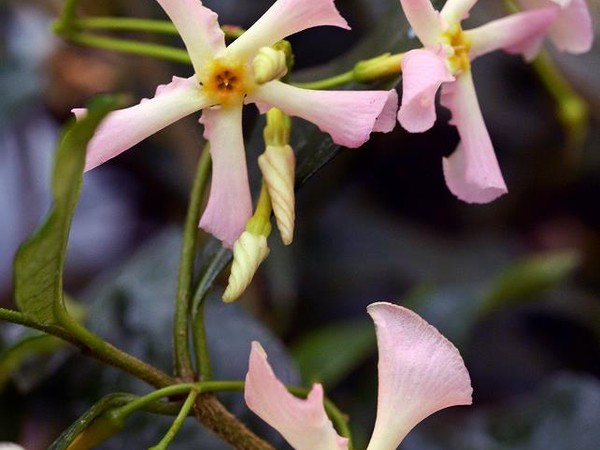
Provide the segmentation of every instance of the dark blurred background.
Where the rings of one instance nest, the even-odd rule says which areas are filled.
[[[377,134],[362,149],[344,149],[297,192],[296,241],[284,248],[274,232],[270,239],[271,254],[238,304],[223,308],[218,299],[227,277],[223,276],[208,309],[209,335],[218,378],[243,378],[251,338],[265,342],[279,373],[298,384],[320,380],[341,409],[349,414],[359,449],[367,443],[375,414],[377,381],[375,337],[364,307],[375,300],[392,301],[415,309],[457,345],[465,359],[475,390],[473,408],[454,408],[425,421],[403,442],[402,449],[597,450],[600,446],[600,108],[600,48],[597,43],[589,54],[578,56],[550,53],[555,65],[589,106],[589,117],[579,129],[566,128],[557,115],[557,105],[530,66],[517,57],[497,53],[480,59],[472,66],[481,108],[510,193],[489,205],[467,205],[454,198],[444,185],[440,159],[454,150],[459,136],[447,122],[449,114],[440,107],[437,126],[425,134],[408,134],[398,126],[391,134]],[[194,168],[202,145],[202,130],[193,114],[87,175],[70,242],[66,290],[86,306],[89,326],[113,343],[168,370],[170,364],[171,314],[181,229]],[[11,263],[18,244],[36,227],[50,205],[49,178],[56,139],[71,110],[99,92],[127,92],[134,99],[152,96],[157,85],[192,73],[191,67],[70,45],[50,33],[50,25],[60,12],[62,1],[17,0],[0,2],[0,306],[14,307],[11,298]],[[141,394],[149,389],[82,357],[69,347],[56,344],[50,350],[28,349],[15,367],[9,362],[16,342],[23,340],[22,328],[2,323],[0,327],[0,440],[19,441],[30,450],[43,449],[103,394],[122,389]],[[359,58],[417,47],[396,0],[337,0],[336,4],[353,28],[352,32],[327,28],[309,30],[291,39],[296,57],[295,79],[309,79],[350,69]],[[124,431],[100,448],[144,448],[158,441],[170,422],[140,413]],[[81,1],[80,14],[165,18],[158,5],[152,0]],[[251,25],[272,2],[204,1],[220,15],[221,24]],[[199,432],[191,420],[172,448],[225,448]],[[467,23],[479,25],[501,13],[497,1],[481,0]],[[248,144],[248,163],[255,182],[260,145]],[[248,422],[259,423],[245,412],[239,395],[225,399]],[[589,0],[596,30],[600,30],[600,4]],[[259,121],[250,109],[244,118],[247,135]],[[180,45],[176,38],[130,35]]]

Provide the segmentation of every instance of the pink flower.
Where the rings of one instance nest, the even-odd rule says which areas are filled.
[[[279,0],[242,36],[226,47],[223,33],[217,22],[217,15],[197,0],[157,0],[176,26],[185,44],[196,73],[187,79],[174,77],[172,82],[158,88],[154,98],[142,100],[138,105],[113,112],[101,125],[88,147],[86,170],[92,169],[133,146],[145,138],[188,114],[202,110],[201,122],[205,128],[204,135],[209,142],[213,164],[213,174],[209,200],[199,225],[231,247],[241,234],[253,210],[248,182],[241,121],[243,103],[256,103],[262,111],[275,106],[289,115],[301,117],[316,124],[321,130],[330,134],[335,143],[349,147],[358,147],[367,141],[372,131],[389,131],[394,127],[397,99],[394,91],[308,91],[279,82],[286,70],[282,52],[264,50],[287,36],[311,27],[327,25],[349,28],[334,6],[333,0]]]
[[[558,50],[577,54],[586,52],[590,50],[592,45],[594,36],[591,17],[585,0],[518,0],[518,3],[525,9],[541,8],[548,5],[548,2],[557,4],[561,9],[559,16],[549,29],[548,37]]]
[[[377,415],[374,430],[367,450],[395,450],[410,430],[426,417],[444,408],[457,405],[468,405],[472,403],[472,391],[469,374],[457,349],[432,326],[408,309],[388,303],[379,302],[369,305],[368,310],[375,323],[379,353],[379,386]],[[260,344],[253,342],[245,388],[245,399],[249,408],[278,431],[293,448],[304,450],[342,450],[348,448],[347,440],[337,434],[326,414],[323,405],[323,390],[321,384],[315,384],[305,400],[293,397],[276,377],[267,361],[266,355]]]
[[[538,49],[544,35],[558,15],[558,8],[553,6],[514,14],[471,30],[462,31],[461,23],[477,0],[448,0],[440,12],[434,10],[430,0],[399,0],[413,29],[425,47],[407,52],[402,60],[403,82],[403,97],[397,119],[408,132],[423,132],[432,127],[436,119],[435,98],[437,90],[441,85],[441,104],[452,112],[452,122],[457,128],[462,141],[451,156],[442,161],[447,186],[459,199],[471,203],[487,203],[504,194],[507,190],[478,103],[470,69],[471,61],[482,55],[498,49],[529,56]]]

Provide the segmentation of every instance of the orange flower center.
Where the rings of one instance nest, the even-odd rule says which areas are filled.
[[[241,104],[245,95],[253,88],[254,83],[252,78],[249,74],[249,70],[246,66],[235,61],[231,61],[220,59],[215,59],[209,64],[205,73],[201,77],[204,92],[211,100],[212,104],[226,106],[234,104]]]

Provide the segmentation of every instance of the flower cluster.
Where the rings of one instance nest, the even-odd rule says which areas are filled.
[[[337,143],[349,147],[358,147],[365,142],[373,131],[389,132],[393,127],[397,100],[395,91],[324,91],[301,89],[279,81],[287,72],[284,53],[272,47],[281,39],[308,28],[324,25],[349,28],[334,6],[333,0],[279,0],[249,29],[227,47],[215,14],[198,0],[157,0],[176,26],[188,50],[195,72],[190,78],[174,77],[171,83],[159,87],[154,98],[144,100],[138,105],[114,112],[103,122],[89,146],[86,165],[89,170],[126,150],[150,135],[186,115],[201,110],[205,137],[210,143],[213,171],[209,201],[199,225],[221,240],[225,246],[232,247],[243,232],[252,210],[241,124],[242,105],[255,103],[262,113],[275,106],[288,115],[301,117],[314,123]],[[467,202],[486,203],[508,192],[478,105],[470,68],[472,60],[497,49],[523,54],[529,60],[536,54],[546,34],[559,50],[579,53],[590,49],[593,36],[590,17],[584,0],[518,0],[525,10],[466,31],[460,25],[477,0],[448,0],[440,12],[435,11],[429,0],[399,0],[404,12],[424,47],[407,52],[401,59],[403,94],[397,117],[401,125],[410,132],[421,132],[430,128],[435,120],[435,93],[441,85],[441,104],[452,112],[452,123],[457,127],[461,141],[454,153],[442,162],[448,187],[457,197]],[[289,213],[284,242],[291,242]],[[78,115],[85,114],[85,110],[73,110]]]

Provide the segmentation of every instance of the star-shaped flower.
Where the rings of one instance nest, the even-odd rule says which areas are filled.
[[[193,112],[202,110],[201,123],[205,126],[204,135],[209,142],[213,165],[213,175],[208,203],[199,225],[221,240],[225,246],[231,247],[241,234],[252,211],[242,132],[242,105],[254,102],[263,113],[271,107],[277,107],[288,115],[300,117],[315,124],[338,144],[350,147],[358,147],[367,141],[372,131],[389,131],[394,127],[397,99],[394,91],[320,91],[301,89],[278,81],[286,70],[283,54],[271,48],[274,44],[290,35],[308,28],[325,25],[349,28],[334,6],[334,0],[278,0],[252,27],[227,47],[215,13],[196,0],[157,0],[176,26],[191,58],[195,73],[189,78],[173,78],[172,82],[158,88],[155,96],[129,108],[112,112],[101,125],[88,147],[86,170],[91,169],[126,150],[160,129]]]
[[[447,187],[460,199],[470,203],[487,203],[506,193],[507,189],[498,165],[497,159],[478,104],[470,68],[472,61],[478,57],[498,49],[530,56],[537,50],[547,30],[558,16],[559,10],[554,6],[517,13],[494,21],[474,29],[463,31],[461,23],[477,0],[448,0],[440,12],[436,11],[429,0],[399,0],[413,29],[425,47],[407,52],[402,59],[403,85],[402,103],[397,118],[404,128],[411,132],[423,132],[430,128],[436,120],[435,95],[441,85],[441,104],[452,112],[452,124],[457,127],[461,140],[453,154],[442,161]]]

